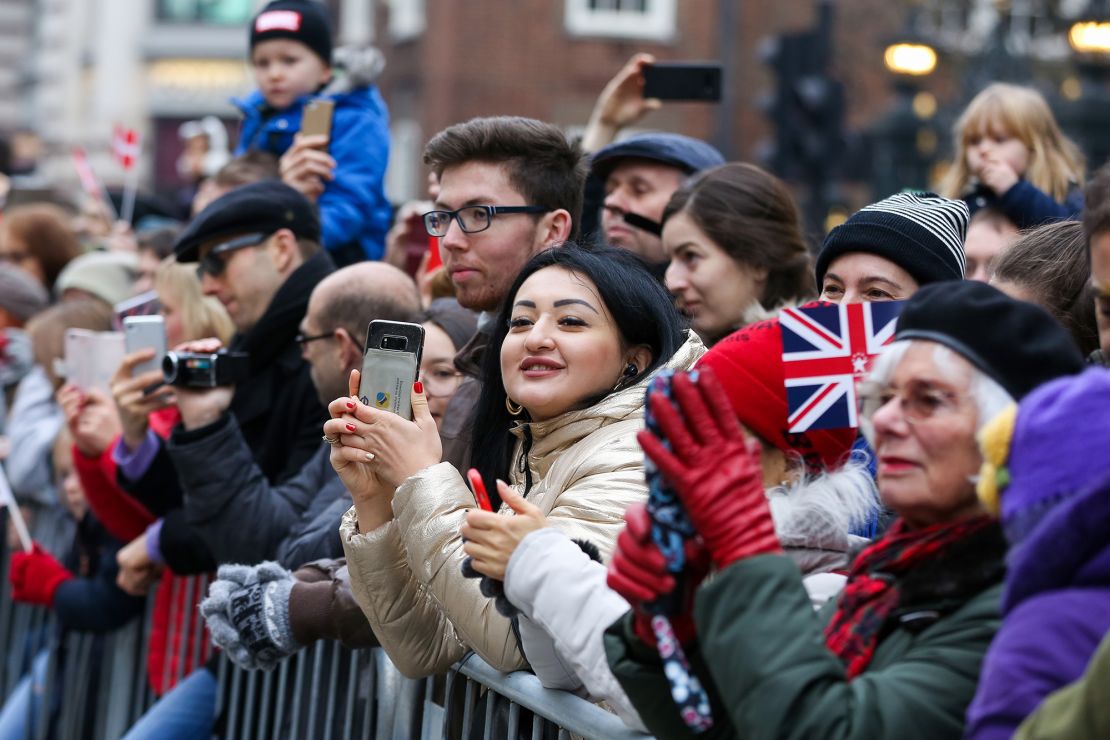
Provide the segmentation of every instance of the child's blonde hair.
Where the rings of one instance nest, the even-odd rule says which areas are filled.
[[[216,337],[226,345],[234,332],[234,326],[224,307],[216,298],[204,295],[194,267],[177,263],[171,254],[159,266],[154,277],[155,289],[159,294],[166,293],[172,294],[177,300],[181,314],[183,332],[187,341],[210,337]]]
[[[967,164],[967,148],[972,138],[985,133],[1015,137],[1025,145],[1030,153],[1026,171],[1018,174],[1060,203],[1065,199],[1070,189],[1083,181],[1084,173],[1083,157],[1077,146],[1062,133],[1046,101],[1040,93],[1031,88],[1004,83],[993,83],[975,96],[954,126],[956,157],[941,186],[942,194],[956,199],[965,193],[973,175]]]

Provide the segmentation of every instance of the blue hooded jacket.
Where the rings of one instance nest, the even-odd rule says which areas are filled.
[[[334,101],[331,139],[327,150],[336,162],[335,177],[328,183],[318,201],[322,227],[323,246],[331,252],[358,242],[366,259],[380,259],[384,252],[384,239],[392,220],[392,208],[384,192],[384,176],[388,161],[390,140],[388,110],[376,86],[366,86],[342,93],[320,96]],[[244,115],[235,156],[251,150],[267,151],[279,157],[292,145],[294,135],[300,130],[303,110],[307,102],[317,96],[305,95],[280,112],[270,109],[260,91],[256,90],[245,98],[232,100]]]

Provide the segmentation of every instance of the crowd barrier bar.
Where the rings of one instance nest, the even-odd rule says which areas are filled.
[[[270,672],[240,670],[221,655],[217,662],[219,734],[228,740],[275,740],[288,737],[311,737],[326,740],[380,739],[385,740],[512,740],[581,737],[602,740],[633,740],[648,737],[627,729],[618,717],[572,694],[543,688],[535,676],[525,672],[502,674],[471,653],[445,675],[421,679],[404,678],[381,649],[350,651],[333,642],[319,642],[299,652]],[[37,657],[46,654],[44,688],[30,705],[29,738],[116,740],[153,704],[154,696],[146,676],[154,595],[147,598],[145,613],[107,636],[60,631],[49,610],[12,602],[7,576],[9,556],[4,539],[0,539],[0,695],[5,702]],[[201,658],[204,623],[192,608],[183,618],[178,639],[166,635],[163,680],[177,682],[190,645],[194,664]],[[52,517],[36,517],[31,534],[56,554],[67,544]],[[208,577],[173,580],[173,602],[183,595],[187,604],[207,592]],[[0,531],[6,530],[6,512],[0,508]],[[171,675],[171,665],[177,665],[178,675]]]

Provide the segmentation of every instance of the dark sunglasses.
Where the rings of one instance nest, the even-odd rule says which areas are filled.
[[[202,279],[205,274],[215,277],[221,275],[226,268],[227,262],[220,256],[244,248],[259,245],[271,235],[262,233],[250,233],[215,245],[205,256],[200,258],[197,270],[198,279]]]

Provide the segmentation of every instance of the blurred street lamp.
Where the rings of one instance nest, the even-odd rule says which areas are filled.
[[[871,130],[872,152],[872,184],[875,198],[881,198],[905,188],[927,188],[932,161],[936,154],[938,137],[932,119],[937,109],[936,99],[930,92],[921,89],[921,82],[936,70],[938,59],[936,49],[917,32],[918,5],[913,4],[907,15],[904,31],[884,49],[883,63],[891,75],[893,87],[897,95],[895,105],[877,121]]]
[[[931,74],[935,69],[937,62],[937,55],[933,47],[925,43],[910,41],[899,41],[888,46],[884,53],[884,64],[890,72],[899,75],[905,75],[917,77]]]
[[[1110,125],[1110,90],[1107,85],[1110,74],[1110,2],[1106,0],[1092,0],[1084,16],[1078,19],[1069,29],[1068,40],[1074,52],[1076,75],[1073,82],[1063,92],[1070,103],[1061,112],[1062,123],[1071,133],[1087,156],[1089,166],[1093,169],[1110,158],[1110,143],[1105,134]]]

